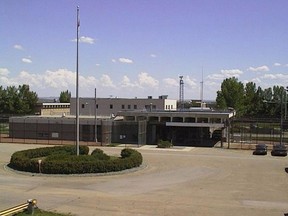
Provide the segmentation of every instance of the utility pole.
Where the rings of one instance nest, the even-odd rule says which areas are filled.
[[[283,145],[283,121],[286,120],[287,110],[287,94],[286,92],[288,91],[288,87],[285,88],[285,89],[281,91],[281,103],[280,110],[281,108],[280,116],[281,114],[280,123],[280,145]],[[284,120],[283,117],[283,105],[285,106],[284,109],[285,109],[284,114]],[[284,97],[283,93],[285,92],[285,101],[283,101],[283,95]]]
[[[97,102],[96,91],[96,87],[95,89],[95,142],[97,145]]]

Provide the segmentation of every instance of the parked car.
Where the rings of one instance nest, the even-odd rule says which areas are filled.
[[[274,145],[272,150],[271,153],[272,156],[287,156],[287,149],[285,145],[283,144],[277,144],[275,145]]]
[[[254,151],[253,150],[253,155],[267,155],[267,145],[265,144],[257,144]]]

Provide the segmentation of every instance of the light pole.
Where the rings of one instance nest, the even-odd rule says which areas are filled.
[[[288,91],[288,86],[284,89],[281,89],[280,102],[280,145],[283,145],[283,120],[285,119],[286,119],[287,106],[287,102],[286,99],[287,99],[286,95],[286,91]],[[285,106],[285,114],[284,119],[283,118],[283,103]],[[264,100],[265,103],[278,103],[276,102],[271,102]],[[283,100],[283,95],[285,89],[285,102]]]
[[[288,91],[288,87],[287,86],[284,90],[285,90],[285,103],[283,102],[283,89],[281,92],[281,110],[280,114],[281,112],[280,129],[280,145],[283,145],[283,104],[285,105],[285,109],[284,120],[286,120],[287,104],[286,98],[287,100],[286,94],[287,96],[286,91]]]
[[[95,89],[95,143],[97,143],[97,106],[96,91],[96,87]]]

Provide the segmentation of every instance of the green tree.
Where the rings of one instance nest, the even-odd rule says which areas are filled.
[[[221,86],[221,90],[217,92],[217,96],[216,101],[218,107],[221,108],[234,108],[236,111],[238,116],[243,114],[244,90],[244,86],[242,82],[238,81],[238,79],[234,77],[231,78],[227,78],[222,82]]]
[[[227,108],[227,105],[223,94],[222,91],[217,91],[216,104],[218,108],[223,109]]]
[[[29,85],[25,85],[25,84],[23,85],[18,87],[18,99],[20,102],[21,107],[17,107],[18,113],[21,114],[34,114],[38,99],[36,92],[34,92],[30,91]]]
[[[70,103],[71,95],[71,91],[70,93],[67,89],[66,91],[62,91],[60,94],[60,95],[59,99],[60,103]]]
[[[257,114],[258,110],[257,108],[258,104],[254,102],[258,101],[258,96],[257,91],[256,84],[252,82],[248,82],[245,86],[244,104],[244,111],[243,115],[251,117],[251,116],[255,116]]]
[[[5,90],[1,85],[0,90],[0,114],[19,114],[23,115],[28,114],[34,114],[38,99],[38,97],[36,93],[31,91],[30,92],[29,85],[19,85],[17,89],[15,86],[8,86]]]

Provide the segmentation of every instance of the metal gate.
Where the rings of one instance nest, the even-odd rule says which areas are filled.
[[[144,145],[146,144],[146,140],[147,126],[147,121],[145,120],[141,121],[139,121],[138,124],[138,145]]]
[[[102,132],[101,137],[102,135],[101,140],[101,145],[107,145],[111,144],[112,130],[112,126],[113,120],[102,120],[101,123]]]

